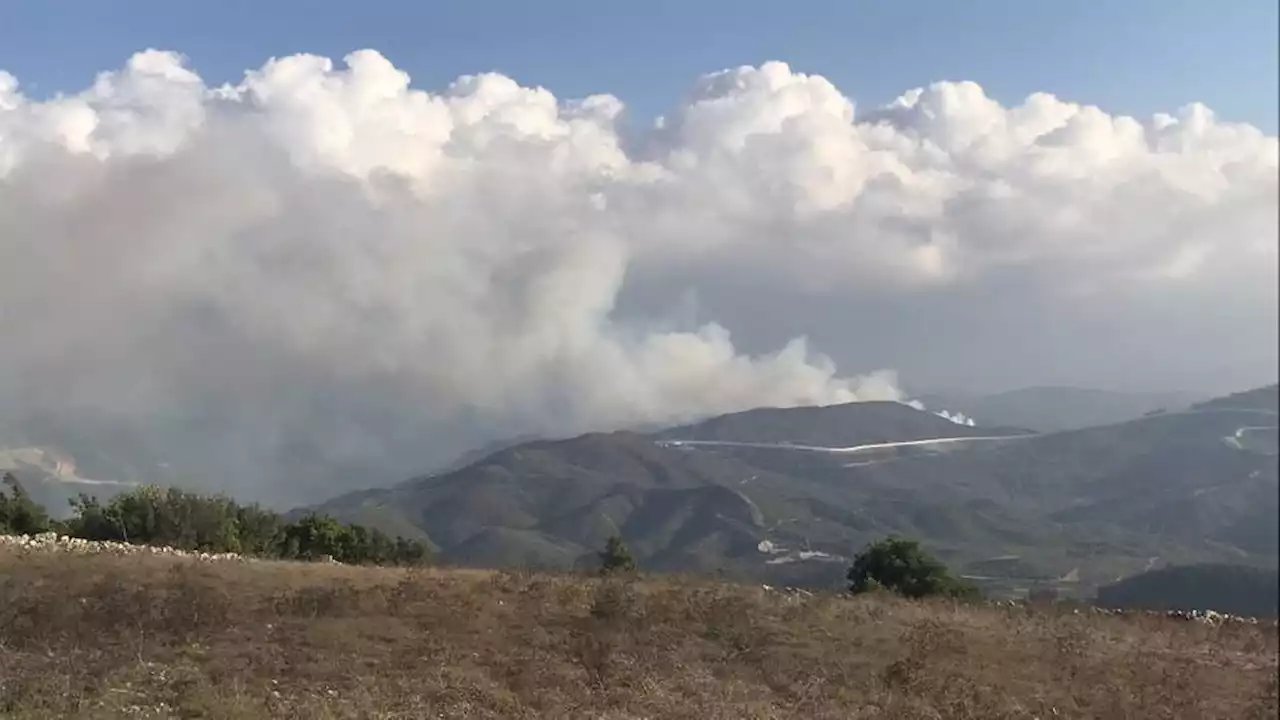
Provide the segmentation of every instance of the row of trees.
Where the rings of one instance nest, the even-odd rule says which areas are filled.
[[[88,540],[168,546],[190,551],[235,553],[267,558],[312,560],[327,556],[347,564],[420,565],[432,559],[429,547],[420,541],[391,537],[379,531],[352,524],[342,523],[331,517],[311,514],[292,521],[257,505],[241,505],[223,496],[204,496],[176,489],[145,486],[115,496],[105,503],[83,494],[71,501],[73,516],[66,520],[51,520],[44,508],[30,498],[14,476],[6,472],[0,494],[0,534],[34,534],[51,531]]]

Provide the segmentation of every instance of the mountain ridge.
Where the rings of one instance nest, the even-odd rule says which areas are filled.
[[[516,444],[454,471],[415,478],[385,490],[332,499],[314,508],[343,517],[355,507],[372,505],[430,534],[446,560],[470,565],[568,567],[591,555],[610,534],[622,534],[645,566],[661,570],[715,571],[755,578],[786,578],[815,584],[838,583],[839,565],[869,539],[892,533],[922,538],[939,556],[962,567],[1011,554],[1038,577],[1080,576],[1080,591],[1141,570],[1153,555],[1189,562],[1213,562],[1244,553],[1252,564],[1274,564],[1276,550],[1263,540],[1274,526],[1275,463],[1267,448],[1227,443],[1248,418],[1265,411],[1270,394],[1241,394],[1232,404],[1149,415],[1105,426],[1042,434],[1008,427],[1009,437],[981,441],[993,428],[971,427],[898,403],[862,403],[812,408],[764,408],[729,414],[653,432],[590,433],[574,438]],[[798,446],[843,448],[842,452],[802,452]],[[967,438],[963,441],[930,443],[937,438]],[[866,451],[850,447],[889,443]]]

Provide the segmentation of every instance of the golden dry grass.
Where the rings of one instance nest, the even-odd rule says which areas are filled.
[[[622,580],[456,570],[402,570],[280,563],[206,563],[154,556],[104,557],[0,551],[0,716],[15,718],[201,717],[214,718],[806,718],[982,718],[1276,718],[1276,628],[1269,626],[1210,626],[1160,618],[1128,618],[832,596],[796,601],[755,588],[678,578]]]

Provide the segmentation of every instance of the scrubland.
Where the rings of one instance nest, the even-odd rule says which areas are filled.
[[[701,720],[752,718],[974,718],[1276,718],[1277,634],[1274,624],[1207,624],[1153,616],[1118,617],[1066,610],[906,601],[889,597],[804,596],[692,578],[647,576],[608,578],[432,568],[394,569],[315,563],[212,561],[163,555],[32,552],[0,546],[0,716],[11,718],[694,718]]]

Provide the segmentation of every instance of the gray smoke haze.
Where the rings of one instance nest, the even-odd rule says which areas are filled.
[[[973,83],[943,83],[908,92],[888,107],[861,112],[829,82],[774,63],[710,73],[658,124],[631,129],[619,99],[602,95],[569,102],[495,74],[464,77],[437,94],[418,90],[386,58],[366,49],[339,66],[314,55],[273,59],[234,86],[208,88],[177,53],[144,51],[82,92],[39,102],[24,98],[14,77],[0,74],[0,428],[132,445],[180,467],[201,486],[278,504],[314,500],[340,489],[393,482],[498,436],[558,434],[688,418],[758,406],[902,398],[894,368],[909,382],[980,386],[1065,381],[1115,387],[1237,388],[1274,380],[1277,360],[1277,140],[1249,126],[1220,122],[1202,105],[1140,121],[1039,94],[1003,108]]]

